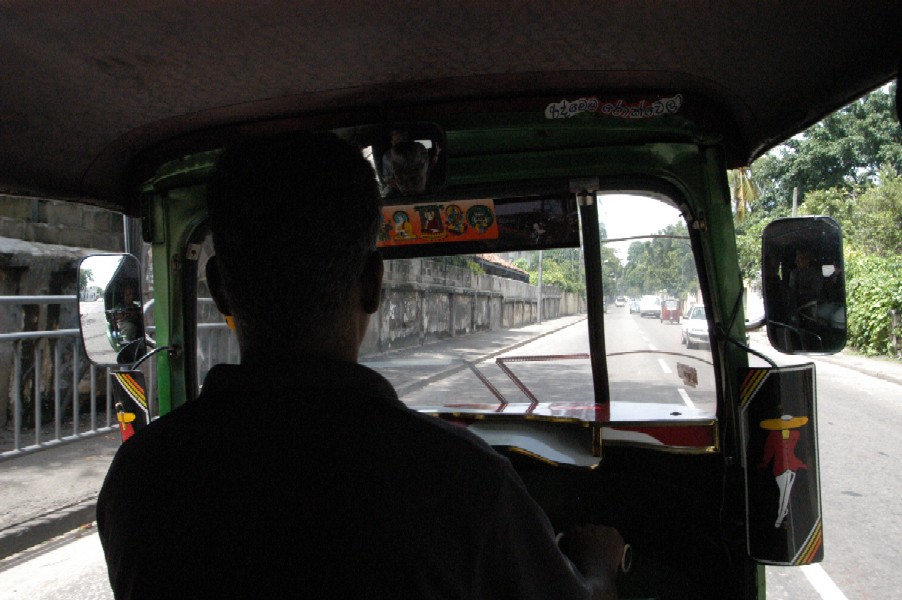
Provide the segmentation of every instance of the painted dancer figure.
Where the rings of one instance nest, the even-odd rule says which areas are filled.
[[[780,418],[761,421],[760,426],[770,432],[765,444],[762,462],[758,465],[758,469],[765,469],[772,461],[773,465],[773,473],[780,491],[777,516],[774,527],[780,527],[788,515],[791,492],[796,476],[796,472],[800,469],[807,469],[807,465],[795,455],[795,448],[801,437],[799,429],[808,423],[808,417],[795,417],[787,414]]]

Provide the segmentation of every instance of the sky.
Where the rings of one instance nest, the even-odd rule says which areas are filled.
[[[600,195],[599,216],[600,221],[605,224],[608,238],[618,238],[657,233],[668,225],[683,221],[678,210],[656,199],[633,195],[617,194]],[[632,241],[614,243],[607,245],[614,248],[621,261],[625,263],[629,246]]]

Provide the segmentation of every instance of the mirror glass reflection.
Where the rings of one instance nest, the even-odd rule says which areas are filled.
[[[139,262],[134,256],[123,254],[89,256],[79,265],[79,321],[85,353],[92,362],[99,365],[131,364],[146,353],[145,335]]]
[[[836,353],[846,345],[846,303],[841,231],[837,222],[830,217],[802,217],[777,220],[767,226],[763,234],[762,259],[762,276],[768,337],[774,348],[785,353]]]
[[[444,151],[446,146],[444,131],[437,124],[420,122],[400,122],[386,125],[372,125],[332,130],[335,134],[360,148],[366,158],[372,163],[380,185],[380,191],[383,198],[400,198],[431,194],[444,188],[447,177],[447,157]]]

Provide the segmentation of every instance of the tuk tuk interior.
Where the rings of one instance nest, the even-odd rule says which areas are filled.
[[[406,123],[441,157],[440,184],[406,197],[385,197],[395,212],[422,206],[489,206],[469,225],[479,230],[506,205],[526,223],[483,241],[384,244],[381,251],[403,271],[407,260],[488,252],[573,250],[585,277],[585,316],[561,350],[540,350],[543,359],[499,366],[497,359],[531,357],[520,347],[510,356],[459,354],[454,378],[412,390],[411,406],[468,426],[508,456],[557,529],[588,520],[615,525],[634,548],[634,566],[618,582],[622,598],[756,598],[764,596],[763,567],[749,556],[739,371],[749,364],[741,304],[742,289],[725,170],[748,164],[779,142],[899,73],[898,29],[902,7],[876,2],[789,6],[746,2],[721,8],[698,2],[637,8],[634,2],[609,2],[586,6],[473,4],[452,11],[438,3],[419,5],[353,3],[340,9],[314,2],[216,6],[129,1],[89,14],[79,7],[46,2],[6,2],[0,10],[0,78],[8,84],[0,94],[0,192],[48,196],[107,207],[140,219],[152,256],[155,307],[153,339],[165,352],[156,353],[160,412],[169,411],[196,396],[204,371],[219,354],[199,340],[219,319],[205,299],[203,264],[212,252],[206,223],[205,184],[219,149],[241,139],[300,129],[332,130],[344,136]],[[668,363],[663,352],[614,331],[617,320],[632,327],[629,311],[605,310],[605,272],[599,223],[610,205],[626,205],[627,220],[643,220],[646,200],[667,208],[684,229],[669,241],[684,248],[709,316],[710,344],[707,350],[680,349],[677,328],[667,328],[680,356]],[[664,386],[649,383],[645,368],[661,368],[676,399],[660,400]],[[387,362],[381,353],[398,350],[377,335],[370,363]],[[557,229],[527,219],[534,205],[544,217],[558,216]],[[295,225],[310,236],[323,227],[313,222]],[[415,356],[402,367],[435,366]],[[373,143],[374,166],[385,148]],[[629,235],[648,240],[658,230]]]
[[[706,184],[706,172],[724,165],[699,159],[696,126],[677,115],[632,124],[627,144],[620,124],[588,115],[550,123],[544,113],[549,98],[537,98],[516,113],[434,113],[432,121],[443,130],[448,177],[439,191],[384,199],[385,230],[379,245],[387,264],[381,313],[371,321],[360,360],[389,378],[410,407],[465,426],[511,459],[531,491],[559,530],[586,520],[615,523],[634,549],[634,565],[620,582],[622,597],[668,597],[675,589],[697,598],[736,593],[757,581],[754,563],[742,560],[745,550],[741,485],[724,491],[723,480],[732,476],[724,450],[739,441],[721,425],[737,419],[727,395],[734,378],[723,376],[724,356],[731,352],[724,340],[705,350],[682,351],[678,331],[653,320],[631,318],[627,310],[604,313],[603,278],[599,214],[657,209],[670,222],[682,222],[685,233],[665,241],[681,250],[690,273],[707,295],[726,294],[731,308],[741,293],[736,265],[716,263],[711,240],[700,234],[700,220],[710,229],[725,228],[732,218],[729,202]],[[196,331],[163,338],[160,326],[173,319],[157,307],[157,344],[179,345],[179,354],[159,354],[159,365],[186,371],[184,380],[161,382],[161,405],[169,398],[196,396],[207,369],[219,360],[237,360],[223,353],[229,342],[210,343],[203,333],[223,320],[205,300],[204,263],[215,251],[205,222],[205,183],[218,153],[209,152],[166,163],[142,190],[147,238],[168,246],[167,238],[183,240],[176,247],[190,249],[190,260],[181,261],[180,276],[170,282],[189,306],[181,315]],[[587,286],[581,309],[552,321],[550,331],[528,337],[526,345],[486,343],[480,335],[491,330],[491,321],[509,318],[494,286],[514,285],[441,262],[441,257],[540,250],[573,251]],[[405,337],[406,329],[435,315],[424,306],[433,301],[452,304],[450,324]],[[670,346],[658,348],[634,335],[637,327],[655,327]],[[467,233],[453,236],[455,210],[466,216]],[[172,254],[154,252],[154,268],[168,268]],[[467,291],[445,289],[456,276],[469,280]],[[725,316],[723,330],[738,332],[743,320]],[[433,209],[441,217],[440,232],[428,228]],[[724,515],[735,510],[729,526],[729,542],[724,536]],[[549,141],[529,142],[516,150],[511,139]],[[453,319],[460,306],[469,313],[463,321]],[[733,276],[711,278],[714,269],[722,269]],[[505,123],[501,133],[487,125],[497,120]],[[439,270],[444,274],[440,285],[429,286]],[[419,268],[415,282],[404,277]],[[673,141],[649,143],[661,135]],[[635,236],[641,243],[653,230]],[[297,224],[302,232],[316,223]]]

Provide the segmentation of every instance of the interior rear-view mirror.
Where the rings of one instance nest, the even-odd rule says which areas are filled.
[[[846,300],[841,227],[830,217],[779,218],[764,229],[762,244],[762,285],[768,338],[774,348],[787,354],[819,353],[828,354],[840,351],[846,344]]]
[[[383,198],[405,198],[431,194],[444,189],[447,177],[447,161],[445,130],[433,123],[423,122],[397,122],[393,123],[334,129],[333,133],[360,148],[366,158],[371,161],[376,172]]]

